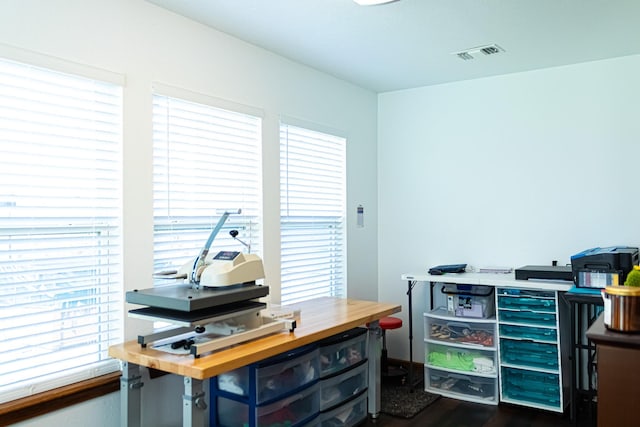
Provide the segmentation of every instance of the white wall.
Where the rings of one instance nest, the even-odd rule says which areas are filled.
[[[640,93],[640,55],[621,58],[382,94],[379,98],[378,171],[379,193],[379,260],[380,300],[403,303],[403,320],[407,321],[407,284],[399,279],[402,273],[425,274],[428,268],[440,264],[467,263],[475,266],[500,265],[518,267],[529,264],[548,265],[555,259],[562,265],[570,262],[570,256],[584,249],[599,246],[640,244],[640,198],[638,194],[640,147],[640,123],[638,112]],[[423,361],[422,343],[426,285],[418,284],[414,290],[414,360]],[[390,357],[409,360],[407,327],[389,334]]]
[[[127,289],[151,287],[152,261],[152,196],[151,83],[156,81],[264,110],[264,216],[265,222],[264,259],[268,285],[272,286],[272,295],[279,296],[279,176],[278,117],[284,115],[339,130],[347,135],[348,277],[348,295],[355,298],[375,299],[377,292],[377,193],[376,166],[377,99],[376,94],[318,72],[242,42],[140,0],[0,0],[0,43],[122,74],[126,77],[124,120],[124,279]],[[86,426],[88,420],[103,420],[101,426],[118,425],[112,414],[119,411],[119,401],[112,395],[61,412],[23,423],[24,426],[47,425]],[[152,407],[164,409],[145,411],[146,424],[160,427],[178,424],[181,415],[179,398],[167,404],[159,398]],[[366,214],[365,228],[355,228],[356,206],[364,205]],[[127,322],[127,338],[133,338],[147,324]],[[177,381],[174,385],[178,397],[182,386]]]

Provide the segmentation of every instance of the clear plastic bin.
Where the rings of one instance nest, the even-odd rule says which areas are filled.
[[[430,369],[427,378],[427,390],[434,392],[441,392],[447,394],[459,394],[463,398],[470,400],[482,400],[488,402],[497,402],[497,378],[478,377],[471,375],[467,375],[442,371],[434,369]]]
[[[358,425],[367,418],[367,392],[363,390],[363,392],[347,402],[329,411],[320,413],[318,420],[321,427],[334,427],[338,426],[345,427],[352,427]]]
[[[326,379],[320,380],[320,411],[325,411],[349,399],[353,396],[358,394],[362,391],[367,389],[368,379],[367,362],[337,376]]]
[[[367,358],[367,344],[368,330],[365,328],[356,328],[328,338],[317,343],[319,348],[320,378],[324,378],[338,374],[356,365],[363,363]]]
[[[245,427],[255,420],[255,427],[266,427],[278,424],[294,427],[301,426],[310,421],[319,414],[319,384],[315,384],[305,389],[267,405],[251,407],[247,402],[221,396],[217,396],[217,425],[224,427]]]
[[[430,368],[437,368],[450,371],[468,372],[478,376],[497,377],[497,369],[496,352],[479,348],[477,349],[470,349],[443,345],[426,343],[426,357],[425,364]]]
[[[252,381],[255,386],[256,400],[257,404],[276,399],[294,390],[309,384],[318,379],[319,373],[319,351],[314,345],[295,349],[254,365],[246,366],[220,375],[216,378],[218,390],[224,391],[235,395],[247,397],[251,391]]]
[[[442,288],[442,292],[447,299],[447,306],[455,317],[487,318],[492,317],[495,313],[495,304],[494,289],[492,286],[472,285],[463,285],[445,284]]]
[[[444,343],[453,343],[474,345],[486,347],[494,347],[496,343],[495,338],[495,322],[490,323],[466,322],[463,320],[458,321],[431,317],[426,317],[425,333],[428,339],[440,341]]]

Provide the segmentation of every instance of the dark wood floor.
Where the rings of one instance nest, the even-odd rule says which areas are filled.
[[[361,425],[364,427],[567,427],[572,425],[568,414],[560,414],[517,406],[501,404],[497,406],[472,403],[442,397],[411,419],[406,419],[394,417],[381,413],[377,419],[369,419]]]

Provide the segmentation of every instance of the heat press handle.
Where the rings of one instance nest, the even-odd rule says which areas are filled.
[[[242,209],[238,209],[237,212],[224,211],[220,219],[210,234],[208,239],[206,242],[197,258],[195,259],[190,278],[190,282],[198,286],[200,280],[198,273],[199,269],[204,266],[206,257],[213,242],[215,238],[224,224],[228,218],[230,214],[235,213],[240,214]]]

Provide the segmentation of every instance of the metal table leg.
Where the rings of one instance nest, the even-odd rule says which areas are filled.
[[[121,421],[120,425],[124,427],[141,427],[141,389],[144,384],[141,378],[140,369],[139,365],[128,362],[124,362],[120,382],[121,398]]]
[[[378,321],[369,322],[368,329],[369,336],[368,343],[368,361],[369,365],[368,370],[368,412],[372,418],[377,418],[379,415],[381,404],[380,390],[381,386],[381,371],[380,360],[382,348],[382,336]]]
[[[205,399],[205,394],[203,386],[203,381],[184,376],[184,390],[185,392],[183,396],[183,427],[205,427],[207,405]]]

